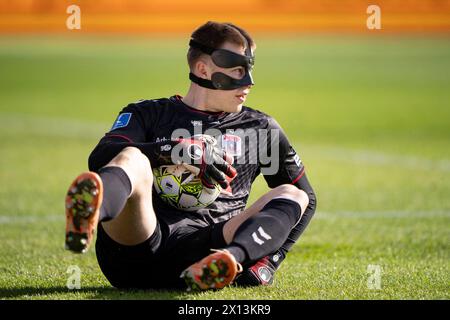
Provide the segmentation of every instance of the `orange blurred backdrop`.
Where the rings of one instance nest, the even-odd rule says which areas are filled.
[[[74,4],[79,6],[81,11],[81,29],[72,32],[125,33],[189,33],[196,27],[208,20],[227,21],[243,26],[251,32],[291,32],[295,33],[312,32],[371,32],[366,28],[367,7],[373,3],[381,8],[381,32],[429,32],[450,33],[450,0],[379,0],[375,1],[359,0],[282,0],[278,1],[264,0],[230,0],[224,1],[194,0],[190,1],[180,0],[71,0],[0,0],[0,33],[11,33],[68,32],[66,21],[69,15],[66,11],[68,6]]]

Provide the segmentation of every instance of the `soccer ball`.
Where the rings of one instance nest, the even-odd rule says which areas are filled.
[[[200,179],[193,173],[187,169],[182,165],[164,165],[153,169],[154,182],[153,184],[156,191],[160,198],[165,202],[179,209],[189,211],[194,211],[206,207],[215,201],[221,192],[221,188],[219,184],[215,184],[213,189],[207,188],[202,184]]]

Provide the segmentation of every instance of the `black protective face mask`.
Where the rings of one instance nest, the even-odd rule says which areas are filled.
[[[241,55],[225,49],[215,49],[201,44],[194,40],[190,40],[189,45],[194,48],[201,50],[202,52],[211,56],[212,60],[218,67],[227,68],[232,68],[242,66],[245,70],[245,75],[240,79],[236,79],[220,72],[213,73],[210,80],[197,77],[193,73],[189,73],[190,80],[205,88],[216,90],[216,89],[223,90],[231,90],[251,85],[254,85],[253,79],[251,73],[254,63],[254,58],[247,42],[246,46],[245,55]]]

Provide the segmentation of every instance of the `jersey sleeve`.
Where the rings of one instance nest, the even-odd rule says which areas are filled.
[[[122,109],[113,124],[109,132],[104,135],[89,156],[88,161],[89,170],[96,171],[105,165],[111,160],[124,148],[128,146],[132,146],[145,143],[151,127],[150,119],[147,119],[143,109],[145,108],[137,103],[132,103]]]
[[[279,151],[278,156],[279,166],[278,171],[273,174],[267,174],[263,176],[271,189],[283,184],[291,184],[304,191],[308,196],[309,202],[299,222],[291,231],[286,241],[283,245],[283,250],[289,251],[290,249],[304,231],[315,213],[317,204],[317,197],[306,175],[304,166],[296,152],[288,140],[286,135],[277,122],[273,119],[269,119],[269,129],[279,130],[278,138],[272,140],[268,147],[273,149],[278,142],[278,147]]]
[[[148,126],[148,119],[145,119],[145,115],[142,111],[142,107],[138,104],[132,103],[122,109],[122,110],[117,117],[112,126],[109,132],[105,134],[105,137],[112,138],[116,138],[129,141],[130,142],[144,142],[146,141]]]
[[[268,118],[268,138],[266,141],[270,162],[260,164],[264,177],[270,188],[274,188],[282,184],[296,184],[304,174],[305,170],[304,166],[300,158],[290,143],[286,135],[278,123],[272,118]],[[271,170],[267,170],[270,166]]]

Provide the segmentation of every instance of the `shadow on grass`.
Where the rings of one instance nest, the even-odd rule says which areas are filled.
[[[121,290],[111,287],[83,287],[79,289],[71,290],[63,286],[59,286],[55,287],[40,288],[34,287],[8,288],[0,288],[0,299],[85,299],[131,299],[135,300],[139,299],[157,299],[172,300],[187,299],[190,295],[186,292],[182,290]]]

